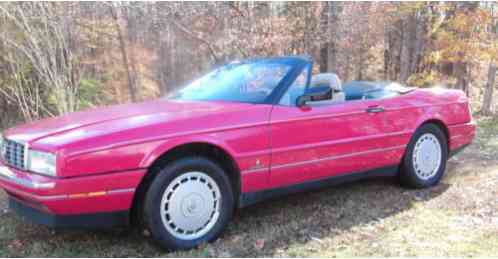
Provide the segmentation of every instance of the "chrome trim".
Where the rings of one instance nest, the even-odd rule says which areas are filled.
[[[3,148],[1,149],[5,148],[5,153],[3,156],[0,152],[0,157],[2,161],[6,164],[11,166],[17,169],[17,170],[21,170],[23,171],[27,170],[27,166],[26,161],[27,163],[27,158],[26,153],[28,144],[24,141],[17,140],[12,138],[7,138],[3,135]],[[7,151],[8,145],[5,143],[9,142],[7,143],[12,143],[15,145],[22,145],[23,149],[23,156],[22,160],[23,164],[22,167],[17,167],[17,165],[13,164],[12,165],[10,161],[8,161],[6,155],[5,157]],[[17,160],[17,155],[16,158]]]
[[[63,199],[67,198],[67,195],[60,195],[46,196],[42,196],[15,189],[6,189],[8,190],[16,195],[23,197],[26,197],[32,200],[38,201],[42,201],[53,200]]]
[[[401,146],[396,146],[388,148],[383,148],[375,149],[359,152],[342,155],[333,156],[322,158],[307,161],[303,161],[292,163],[285,164],[281,165],[277,165],[270,168],[272,169],[278,169],[288,167],[292,167],[314,163],[325,161],[341,159],[342,158],[347,158],[361,155],[380,152],[385,151],[389,151],[404,148],[407,146],[405,145],[399,145]]]
[[[121,189],[111,190],[106,193],[108,194],[119,194],[124,193],[135,192],[135,188],[129,188],[127,189]]]
[[[6,145],[4,145],[6,141],[5,137],[3,136],[1,132],[0,133],[0,161],[3,161],[4,159],[4,148],[5,150],[4,146]]]
[[[37,196],[38,199],[43,200],[53,200],[72,199],[81,199],[79,197],[75,198],[69,196],[74,195],[76,194],[61,194],[63,195],[45,196]],[[106,193],[101,196],[105,196],[119,194],[130,193],[135,191],[135,188],[129,188],[127,189],[117,189],[105,192]],[[91,192],[86,192],[89,193],[93,193],[98,192],[100,191],[95,191]],[[81,197],[81,198],[92,198],[94,197]]]
[[[28,154],[29,150],[29,145],[26,141],[26,143],[24,143],[24,170],[29,171],[29,167],[28,162],[29,158]]]
[[[24,191],[15,189],[7,187],[8,191],[20,196],[30,198],[31,200],[40,201],[50,201],[57,200],[74,199],[78,199],[81,197],[74,198],[69,196],[73,195],[75,194],[70,194],[52,195],[46,196],[29,193]],[[128,193],[134,192],[135,190],[134,188],[130,188],[128,189],[118,189],[106,192],[103,196],[114,195]],[[92,197],[82,197],[85,198],[94,198]]]
[[[60,195],[46,196],[32,195],[33,198],[43,201],[56,200],[60,200],[67,199],[68,197],[68,195]]]
[[[405,135],[412,134],[413,131],[408,130],[406,131],[401,131],[390,133],[370,135],[366,136],[346,138],[332,140],[315,143],[301,144],[288,147],[275,148],[272,150],[272,154],[279,153],[285,153],[290,151],[306,149],[323,147],[324,146],[331,146],[339,144],[352,143],[388,137],[397,137]]]
[[[35,199],[42,200],[56,200],[73,199],[90,198],[94,198],[92,197],[80,197],[74,198],[69,196],[74,195],[76,194],[63,194],[61,195],[46,196],[42,196],[34,195]],[[136,191],[135,190],[135,188],[129,188],[127,189],[119,189],[108,191],[103,195],[101,196],[106,196],[111,195],[128,193]],[[86,192],[89,193],[94,193],[92,192]]]
[[[259,172],[262,171],[272,169],[277,169],[289,167],[293,167],[303,165],[315,163],[324,161],[335,160],[345,158],[362,155],[379,152],[395,150],[399,149],[403,149],[407,146],[405,145],[398,145],[400,146],[395,146],[387,148],[383,148],[375,149],[364,151],[341,155],[331,156],[312,160],[296,162],[292,163],[278,165],[272,166],[269,169],[268,167],[255,169],[250,169],[243,171],[242,170],[242,174]]]
[[[262,168],[250,169],[242,171],[242,174],[254,173],[258,172],[267,171],[271,168],[268,167],[266,167]]]
[[[0,178],[2,178],[11,182],[22,186],[27,188],[36,190],[47,189],[52,189],[56,186],[54,182],[50,182],[44,183],[34,182],[24,179],[16,177],[15,173],[11,171],[8,167],[4,166],[0,166]]]

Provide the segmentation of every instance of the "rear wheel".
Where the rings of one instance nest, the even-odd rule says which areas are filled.
[[[202,243],[212,241],[220,235],[232,216],[234,205],[234,200],[230,182],[224,172],[218,165],[207,159],[198,157],[181,159],[168,165],[162,169],[152,183],[146,195],[145,204],[145,221],[154,238],[165,248],[174,250],[179,249],[189,249],[197,246]]]
[[[414,188],[425,188],[437,184],[440,180],[444,173],[448,156],[447,140],[445,135],[439,127],[433,124],[425,124],[418,129],[413,136],[407,148],[401,169],[400,178],[401,182],[406,186]]]

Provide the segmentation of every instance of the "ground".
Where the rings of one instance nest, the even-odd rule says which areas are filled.
[[[395,179],[371,180],[349,184],[308,193],[292,195],[281,199],[269,201],[239,211],[223,236],[217,241],[186,252],[167,253],[156,246],[145,233],[124,229],[108,231],[55,231],[48,228],[27,223],[8,210],[4,193],[0,193],[0,257],[20,256],[27,257],[189,257],[207,256],[228,257],[309,257],[388,256],[498,256],[498,119],[480,118],[479,122],[478,135],[474,143],[463,152],[450,160],[445,176],[439,185],[425,190],[413,190],[401,188]]]

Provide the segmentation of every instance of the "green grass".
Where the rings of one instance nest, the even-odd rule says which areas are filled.
[[[498,154],[498,119],[483,118],[479,120],[478,136],[474,144],[450,161],[445,178],[438,186],[423,190],[410,190],[401,188],[395,180],[372,180],[348,184],[319,191],[288,196],[280,199],[265,202],[239,211],[220,240],[210,244],[206,244],[194,250],[168,253],[159,248],[147,237],[132,230],[118,229],[107,231],[55,231],[48,228],[27,223],[6,209],[5,195],[0,193],[0,257],[222,257],[309,257],[390,256],[498,256]]]
[[[478,146],[480,148],[480,152],[486,157],[487,156],[494,155],[498,149],[498,118],[491,117],[480,118],[479,122],[478,133],[475,142]]]

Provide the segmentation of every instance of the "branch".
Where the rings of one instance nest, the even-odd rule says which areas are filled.
[[[245,18],[245,14],[235,5],[235,2],[228,2],[228,6],[240,16]]]
[[[201,37],[190,31],[182,25],[174,20],[175,19],[170,19],[170,20],[172,23],[174,25],[182,32],[188,36],[199,41],[207,46],[210,52],[216,63],[220,62],[219,61],[219,59],[213,47],[213,44]]]

